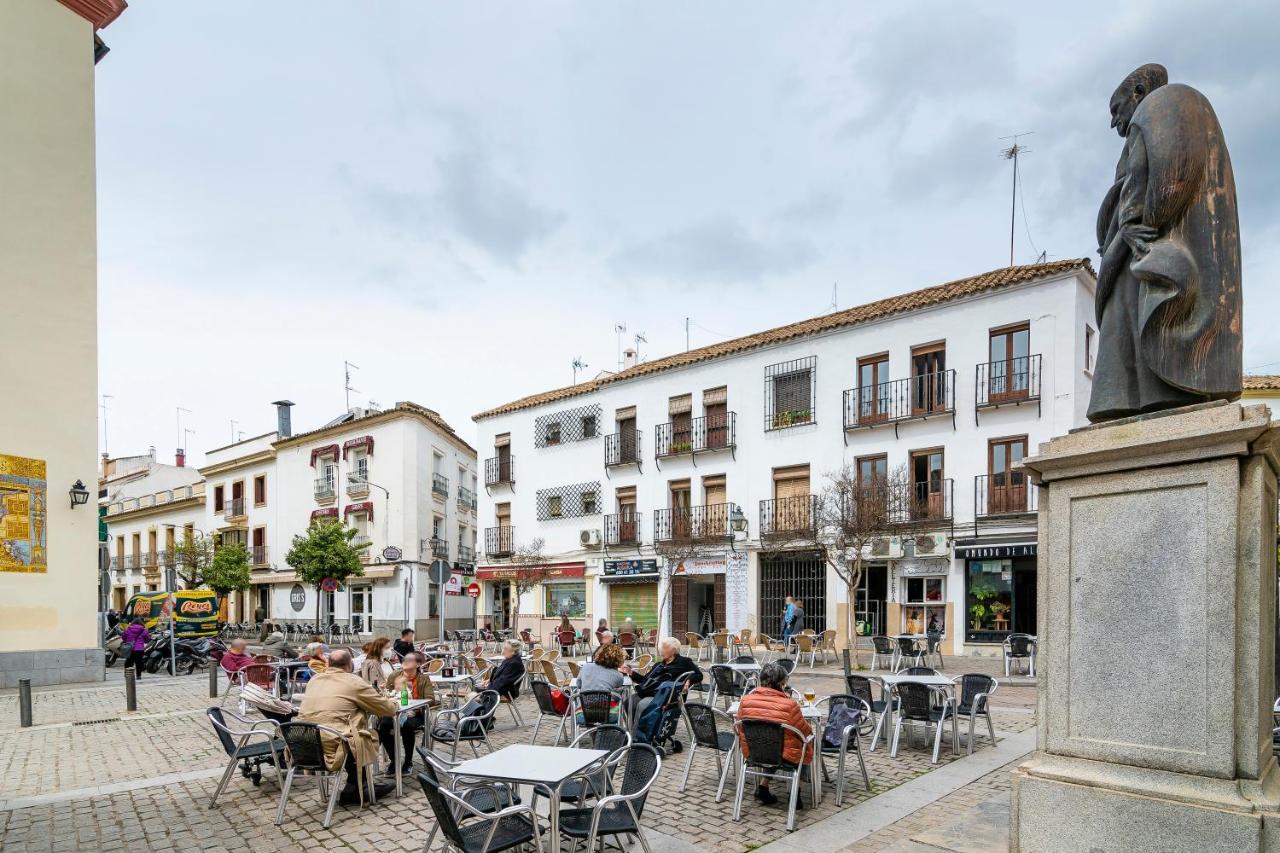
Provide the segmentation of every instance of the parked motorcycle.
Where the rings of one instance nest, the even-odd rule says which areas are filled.
[[[104,640],[105,656],[105,666],[108,668],[112,667],[118,659],[127,656],[127,652],[123,652],[121,648],[122,642],[121,631],[118,626],[109,629]]]

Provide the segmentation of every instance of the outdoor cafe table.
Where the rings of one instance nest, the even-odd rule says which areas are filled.
[[[955,684],[950,678],[940,675],[910,675],[902,673],[897,674],[875,675],[887,687],[892,687],[904,682],[918,683],[934,687],[952,688]]]
[[[820,762],[816,754],[821,747],[822,728],[821,721],[824,715],[817,705],[800,702],[801,713],[806,722],[812,727],[814,739],[811,747],[815,754],[815,760]],[[822,774],[810,772],[813,798],[815,804],[822,798]],[[740,703],[735,702],[730,705],[728,712],[735,720],[737,719]],[[826,767],[822,764],[823,772],[826,773]]]
[[[288,699],[292,699],[294,690],[293,679],[295,672],[308,666],[310,660],[300,659],[270,662],[270,666],[277,670],[277,677],[274,681],[275,695],[280,698],[281,674],[285,675],[283,680],[289,684]]]
[[[400,705],[395,713],[395,723],[393,727],[394,755],[396,791],[397,797],[403,796],[402,776],[403,754],[403,742],[399,731],[402,719],[408,714],[429,706],[431,700],[425,699],[413,699],[406,705]],[[424,719],[424,725],[429,727],[430,721]]]
[[[544,789],[548,794],[550,830],[550,850],[558,853],[560,846],[559,812],[560,806],[560,786],[610,753],[602,750],[517,744],[462,762],[450,771],[457,777],[479,778],[499,782],[525,784]]]
[[[761,665],[757,663],[727,663],[725,664],[716,664],[719,666],[724,666],[736,672],[747,673],[760,672]]]
[[[464,684],[472,684],[471,675],[462,673],[451,676],[443,676],[437,673],[428,673],[429,676],[434,685],[450,688],[453,701],[453,707],[456,707],[459,699],[459,688]]]

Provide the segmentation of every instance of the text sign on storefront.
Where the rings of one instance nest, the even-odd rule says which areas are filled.
[[[677,563],[673,573],[679,575],[697,575],[725,573],[727,565],[726,558],[722,557],[712,558],[687,558]]]
[[[295,612],[300,612],[304,609],[306,598],[306,593],[304,587],[300,584],[295,583],[291,588],[289,600],[292,608]]]
[[[967,559],[994,559],[1024,557],[1037,557],[1037,543],[1026,543],[1024,544],[967,547],[961,546],[957,548],[957,555]]]
[[[523,576],[538,579],[552,579],[576,577],[580,578],[585,576],[585,563],[545,566],[521,567],[504,566],[500,567],[480,567],[476,569],[476,578],[480,580],[513,580]]]
[[[905,577],[936,576],[943,576],[949,574],[950,560],[931,560],[919,559],[917,560],[903,560],[899,562],[900,574]]]
[[[604,561],[604,575],[609,576],[623,576],[653,574],[658,573],[657,561],[652,559]]]

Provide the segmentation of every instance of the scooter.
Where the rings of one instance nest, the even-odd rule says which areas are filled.
[[[120,628],[118,626],[110,628],[107,633],[104,641],[105,655],[105,666],[108,668],[112,667],[118,659],[127,656],[121,652],[122,638]]]

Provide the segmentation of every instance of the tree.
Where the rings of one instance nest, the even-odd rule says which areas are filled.
[[[251,571],[248,549],[241,542],[230,542],[215,550],[212,561],[203,573],[204,584],[218,594],[219,598],[225,598],[231,591],[242,591],[249,588]]]
[[[212,565],[215,549],[211,538],[201,535],[184,537],[174,543],[171,556],[177,578],[185,589],[194,589],[204,585],[206,570]]]
[[[512,604],[511,623],[512,629],[518,632],[518,619],[521,596],[530,591],[540,583],[545,573],[541,570],[546,561],[543,553],[544,539],[536,538],[526,545],[514,548],[510,560],[513,570],[511,579],[512,595]]]
[[[299,580],[314,587],[317,592],[317,611],[316,626],[320,628],[320,601],[321,583],[327,578],[334,578],[340,585],[350,577],[363,575],[362,551],[368,547],[368,543],[354,545],[350,542],[358,532],[338,522],[317,520],[303,535],[295,535],[285,561],[296,571]]]

